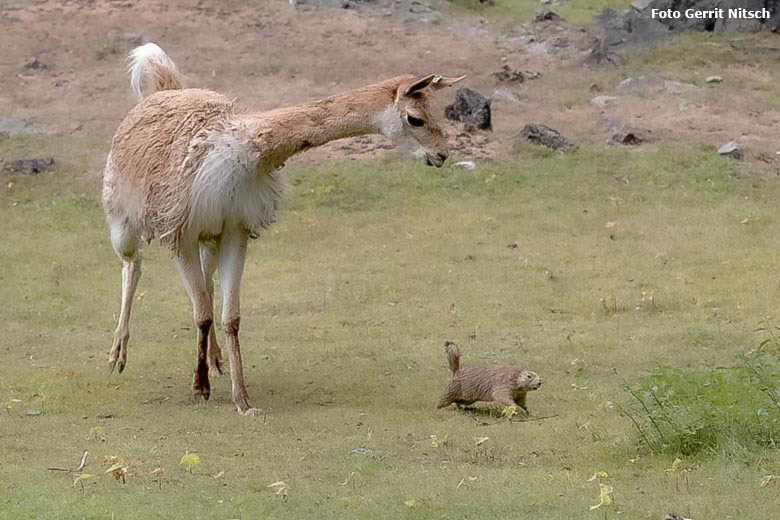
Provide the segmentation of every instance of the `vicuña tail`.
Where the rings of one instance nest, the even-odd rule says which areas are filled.
[[[143,90],[147,90],[151,93],[163,90],[174,90],[182,88],[181,77],[174,63],[161,47],[153,43],[148,43],[132,50],[127,57],[131,83],[131,89],[139,100],[144,98]]]
[[[460,352],[458,346],[454,343],[449,341],[445,341],[445,351],[447,355],[450,369],[452,372],[453,376],[459,371],[460,357]]]

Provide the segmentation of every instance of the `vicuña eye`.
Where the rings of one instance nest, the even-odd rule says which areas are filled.
[[[410,125],[415,127],[419,127],[424,126],[425,123],[423,119],[417,118],[413,116],[407,114],[407,120]]]

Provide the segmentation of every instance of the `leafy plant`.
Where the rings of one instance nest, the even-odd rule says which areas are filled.
[[[634,387],[626,388],[633,401],[620,409],[622,414],[630,419],[638,435],[639,442],[654,453],[686,456],[715,451],[726,452],[759,447],[776,447],[780,432],[780,359],[766,352],[757,352],[743,358],[740,365],[693,370],[684,370],[668,367],[659,368]]]

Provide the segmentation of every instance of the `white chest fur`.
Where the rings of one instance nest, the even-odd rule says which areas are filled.
[[[207,136],[205,142],[210,148],[203,158],[196,172],[192,187],[188,227],[191,232],[200,235],[218,235],[227,227],[242,227],[255,234],[274,222],[277,207],[287,185],[281,171],[263,171],[260,164],[260,154],[252,145],[232,132],[214,132]]]

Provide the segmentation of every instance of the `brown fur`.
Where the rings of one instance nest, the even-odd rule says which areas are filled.
[[[199,160],[206,151],[196,138],[209,131],[223,130],[234,111],[233,103],[221,94],[201,89],[165,90],[151,95],[132,109],[120,125],[112,141],[111,158],[114,168],[123,175],[116,176],[114,182],[127,185],[111,187],[110,193],[141,191],[143,199],[136,217],[141,226],[143,238],[148,241],[157,238],[177,249],[187,214],[191,186]],[[121,197],[103,197],[106,213],[133,213],[130,208],[114,208],[113,204],[125,202]]]
[[[239,342],[240,305],[239,295],[248,239],[275,221],[275,212],[285,186],[283,175],[278,171],[290,156],[339,138],[380,132],[398,141],[412,138],[423,151],[428,164],[441,167],[447,156],[446,140],[430,113],[427,91],[442,88],[463,78],[401,76],[307,104],[259,113],[241,113],[225,96],[204,89],[183,89],[175,65],[158,45],[149,43],[130,52],[131,88],[142,101],[130,111],[115,134],[105,168],[103,199],[113,247],[123,262],[120,315],[108,361],[111,368],[118,364],[120,373],[126,365],[131,306],[141,271],[140,241],[158,238],[172,248],[175,262],[193,305],[193,317],[198,329],[198,354],[193,381],[195,394],[210,398],[209,368],[221,373],[221,353],[213,330],[214,298],[213,276],[218,267],[222,297],[222,324],[228,347],[233,401],[241,415],[254,414],[245,385]],[[426,123],[415,127],[408,117],[412,112]],[[151,87],[152,94],[143,98],[143,85]]]
[[[339,138],[376,132],[373,116],[391,104],[400,96],[399,111],[405,110],[426,121],[426,129],[409,128],[420,144],[443,157],[447,155],[446,138],[430,113],[428,92],[422,90],[408,98],[400,95],[414,81],[416,76],[405,75],[306,104],[258,113],[241,113],[228,98],[215,92],[201,89],[165,90],[154,92],[133,108],[120,125],[112,142],[111,160],[116,171],[120,173],[103,192],[109,194],[141,191],[142,199],[138,205],[135,221],[139,222],[144,240],[159,238],[176,252],[187,231],[186,226],[193,179],[202,158],[209,150],[204,138],[213,131],[233,131],[242,138],[248,151],[256,158],[258,170],[268,174],[281,167],[290,156]],[[175,72],[157,73],[166,69],[154,63],[156,88],[175,89],[181,85]],[[105,196],[104,201],[107,213],[133,213],[130,208],[114,208],[115,204],[124,202],[119,197]]]
[[[446,341],[445,348],[448,358],[449,365],[453,375],[438,404],[437,408],[442,408],[454,403],[461,405],[468,405],[478,401],[497,402],[507,405],[516,405],[528,412],[526,404],[526,396],[528,392],[538,389],[542,382],[540,377],[534,372],[514,367],[494,365],[473,366],[460,369],[460,353],[456,344]]]

